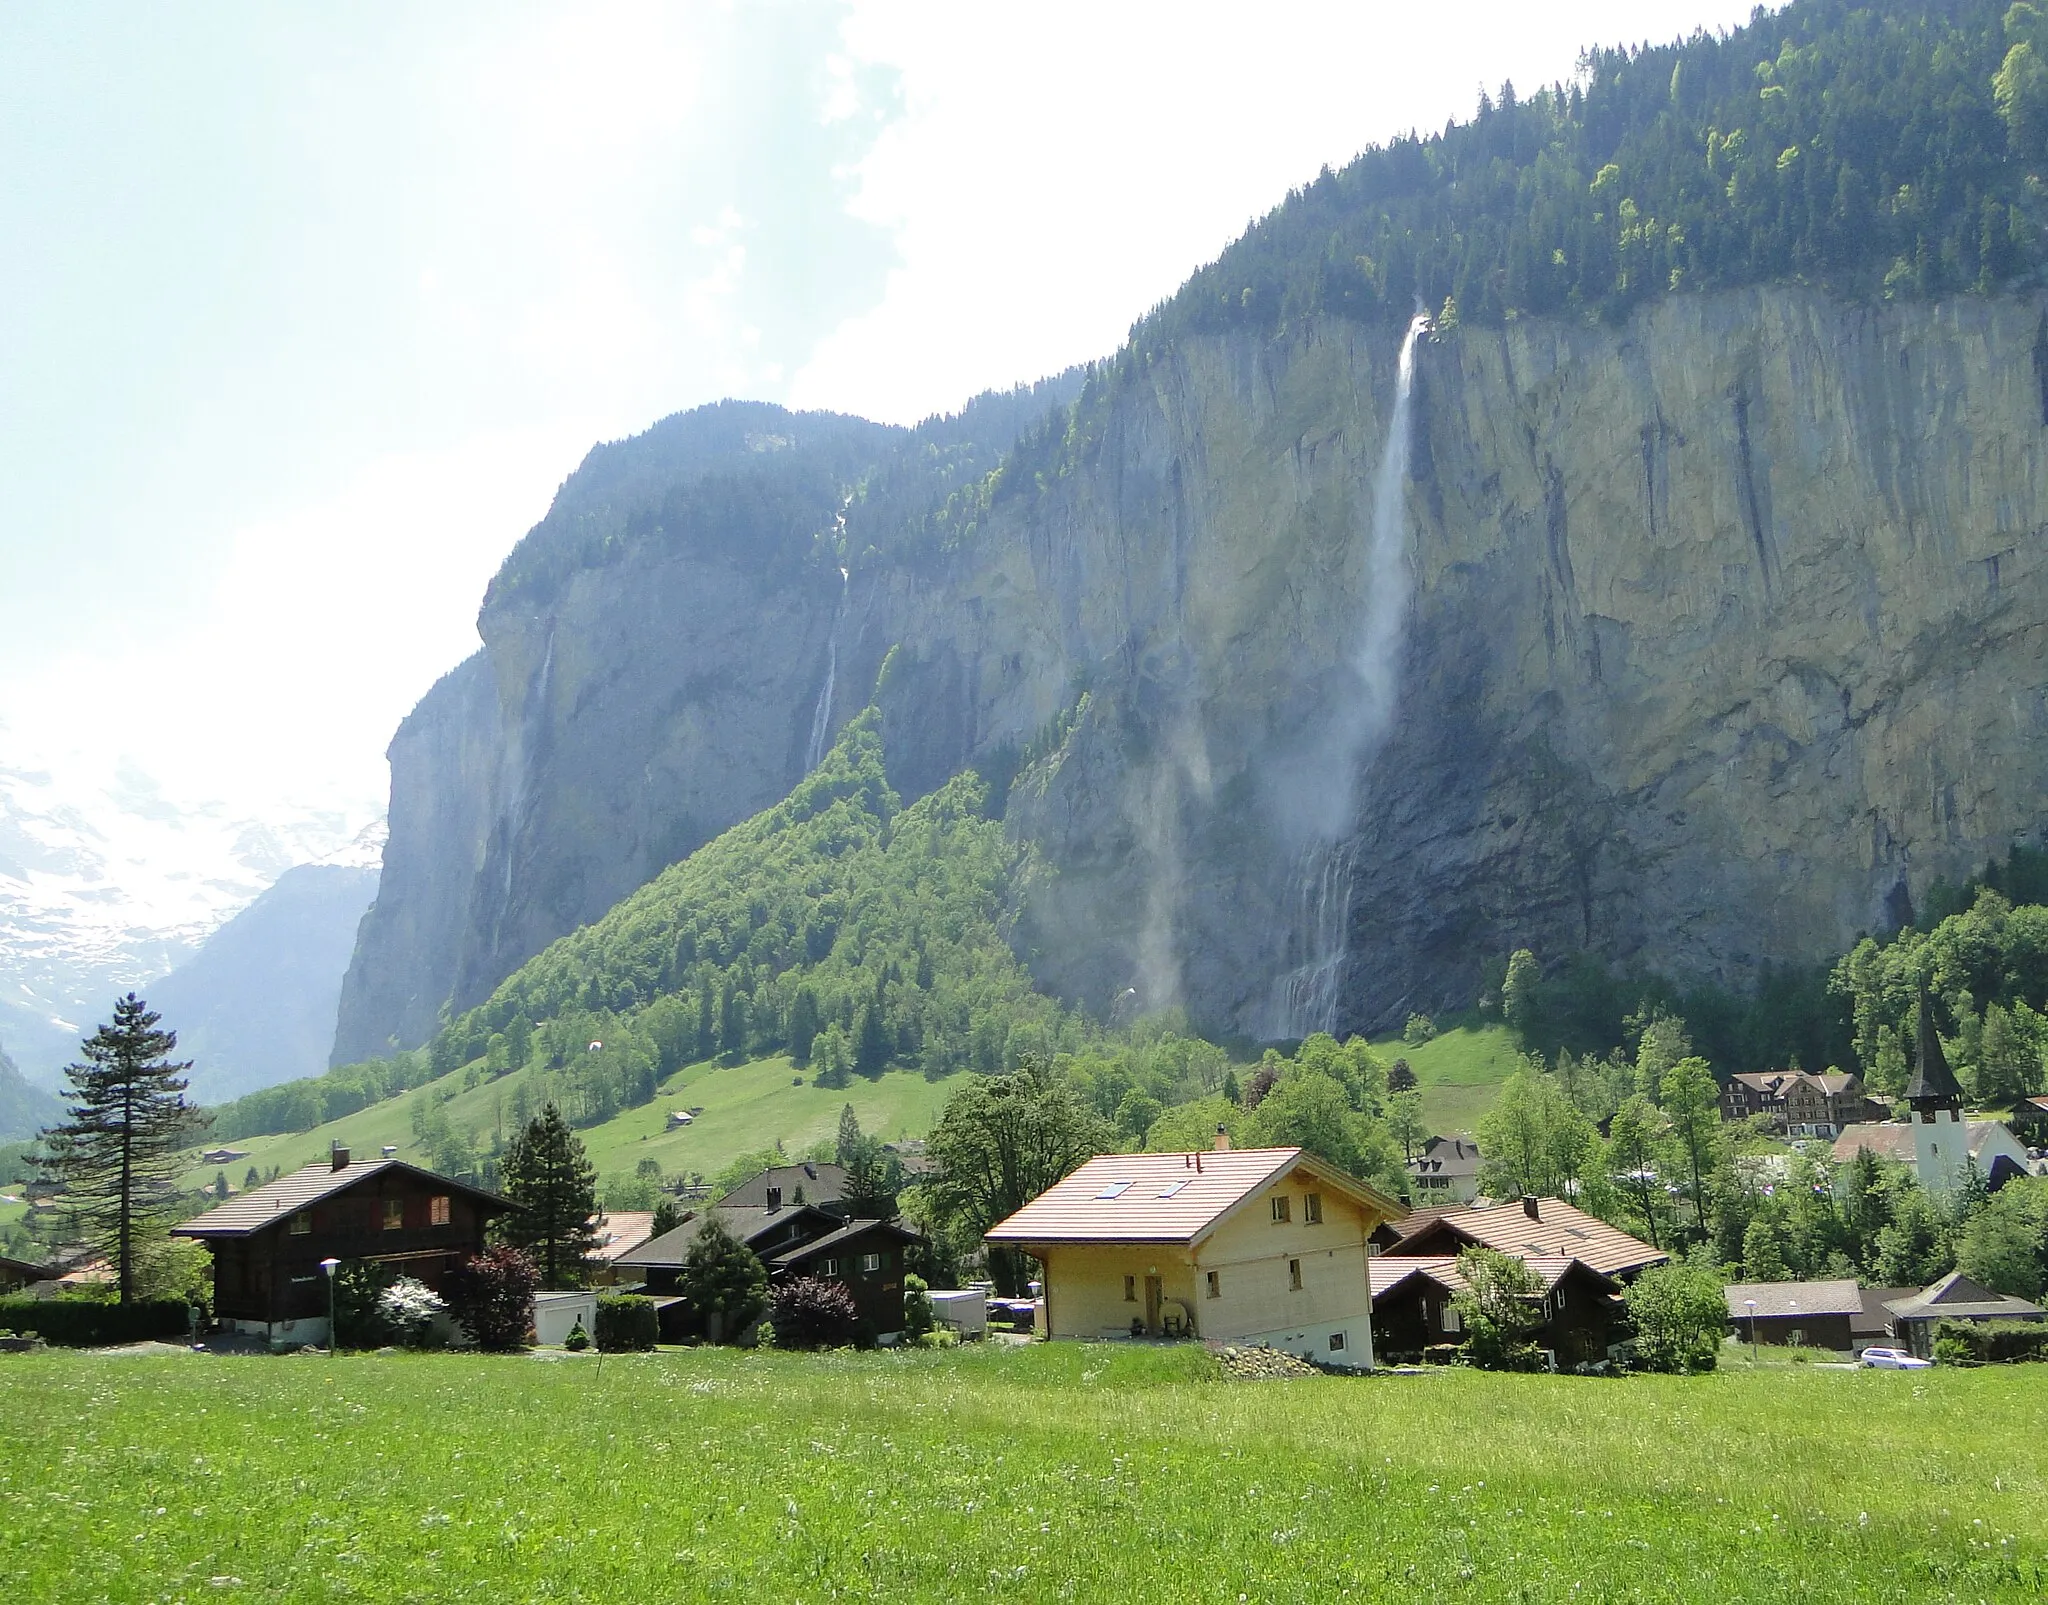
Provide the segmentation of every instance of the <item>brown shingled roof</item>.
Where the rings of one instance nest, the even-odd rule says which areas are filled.
[[[1174,1152],[1097,1156],[986,1233],[986,1240],[999,1243],[1120,1242],[1193,1243],[1208,1234],[1227,1214],[1297,1168],[1308,1170],[1324,1184],[1348,1194],[1393,1218],[1405,1213],[1399,1202],[1295,1147],[1191,1153]]]
[[[1605,1275],[1628,1273],[1668,1260],[1668,1255],[1563,1201],[1546,1197],[1536,1201],[1537,1217],[1532,1220],[1521,1202],[1443,1210],[1424,1229],[1407,1234],[1387,1252],[1389,1257],[1433,1253],[1435,1243],[1445,1235],[1525,1258],[1554,1254],[1577,1259]]]
[[[1826,1315],[1860,1316],[1864,1305],[1861,1290],[1853,1279],[1800,1282],[1796,1281],[1727,1285],[1723,1294],[1730,1317],[1740,1323],[1752,1316],[1768,1319]],[[1753,1312],[1748,1306],[1753,1299],[1755,1306]]]
[[[1451,1292],[1469,1290],[1454,1255],[1384,1255],[1375,1255],[1368,1262],[1368,1277],[1372,1298],[1376,1301],[1413,1275],[1423,1275]],[[1616,1287],[1612,1279],[1576,1257],[1559,1255],[1534,1255],[1522,1257],[1522,1262],[1539,1281],[1542,1293],[1551,1292],[1576,1264],[1599,1279],[1611,1292]]]
[[[402,1161],[381,1159],[372,1161],[354,1161],[338,1169],[329,1162],[317,1162],[228,1201],[202,1215],[171,1229],[173,1235],[198,1237],[250,1235],[279,1220],[388,1171],[405,1171],[432,1184],[482,1200],[490,1213],[509,1211],[519,1207],[504,1197]]]

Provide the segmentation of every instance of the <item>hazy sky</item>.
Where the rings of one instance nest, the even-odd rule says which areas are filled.
[[[0,766],[34,753],[83,776],[131,756],[173,795],[259,812],[288,800],[378,811],[389,732],[429,683],[474,648],[473,615],[489,574],[590,445],[725,394],[908,420],[1113,349],[1132,321],[1293,186],[1390,134],[1470,114],[1480,87],[1569,77],[1582,43],[1654,40],[1743,20],[1750,7],[1713,0],[1567,0],[1547,5],[954,3],[618,4],[90,5],[9,0],[0,24]]]

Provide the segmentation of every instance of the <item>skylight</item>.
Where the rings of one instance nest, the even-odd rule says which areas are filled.
[[[1114,1199],[1119,1197],[1133,1185],[1131,1181],[1125,1180],[1111,1183],[1095,1196],[1099,1199]]]
[[[1156,1195],[1163,1199],[1173,1197],[1190,1183],[1187,1179],[1171,1181]]]

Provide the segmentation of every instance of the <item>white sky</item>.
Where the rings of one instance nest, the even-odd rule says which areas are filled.
[[[529,3],[161,6],[12,0],[0,13],[0,740],[0,767],[34,757],[84,778],[132,758],[175,798],[216,801],[239,815],[315,805],[365,819],[382,808],[384,744],[417,696],[475,646],[474,613],[489,574],[591,444],[728,393],[906,421],[1114,349],[1131,322],[1293,186],[1391,134],[1469,114],[1480,87],[1568,77],[1582,42],[1657,39],[1743,20],[1747,4],[1618,0],[1421,7],[1370,4],[832,3],[556,6]]]

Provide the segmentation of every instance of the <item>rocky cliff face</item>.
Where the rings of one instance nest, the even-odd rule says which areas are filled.
[[[1358,697],[1371,494],[1394,390],[1394,335],[1334,320],[1278,336],[1193,337],[1129,361],[1081,400],[1064,447],[1009,485],[950,548],[856,550],[842,609],[815,572],[772,579],[677,552],[578,574],[551,623],[485,633],[498,707],[463,738],[521,773],[525,848],[474,879],[464,936],[517,926],[450,982],[459,1002],[677,851],[777,794],[800,765],[828,661],[839,676],[834,723],[857,707],[895,646],[881,695],[899,783],[917,791],[970,762],[1017,776],[1006,817],[1030,855],[1016,938],[1046,983],[1092,1007],[1183,1002],[1211,1029],[1274,1030],[1276,978],[1338,947],[1328,1023],[1348,1030],[1470,1000],[1482,959],[1525,943],[1740,981],[1768,961],[1815,958],[1899,917],[1932,877],[1960,877],[2039,826],[2048,785],[2048,321],[2037,298],[1849,308],[1800,290],[1669,298],[1616,330],[1530,320],[1447,333],[1418,352],[1405,523],[1413,600],[1401,613],[1397,712],[1385,739],[1348,764],[1341,726]],[[713,673],[735,689],[720,713],[673,724],[591,721],[612,697],[663,707]],[[396,746],[392,851],[480,863],[467,836],[405,844]],[[401,1043],[418,1028],[386,1011],[376,1031]],[[387,857],[384,898],[410,895]],[[416,813],[470,818],[452,797]]]

